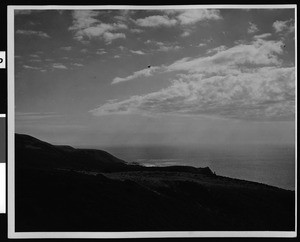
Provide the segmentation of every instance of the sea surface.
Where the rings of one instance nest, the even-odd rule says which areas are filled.
[[[97,147],[100,149],[105,150],[117,157],[128,162],[136,162],[148,166],[187,165],[197,167],[209,167],[218,175],[258,182],[286,189],[295,190],[295,145],[235,145],[228,146],[208,145],[196,147],[158,146],[122,147]]]

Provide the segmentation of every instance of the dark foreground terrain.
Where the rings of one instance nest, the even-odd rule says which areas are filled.
[[[35,231],[293,231],[295,225],[294,192],[262,184],[224,177],[215,175],[209,168],[198,168],[183,166],[159,167],[147,167],[125,162],[103,151],[83,149],[77,149],[67,146],[55,146],[27,135],[16,134],[16,177],[15,197],[16,205],[16,232]]]

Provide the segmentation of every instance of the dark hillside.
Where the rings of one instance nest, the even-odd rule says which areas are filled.
[[[217,176],[208,168],[199,168],[183,166],[161,167],[145,167],[128,163],[117,158],[104,151],[83,149],[77,149],[67,146],[55,146],[26,135],[16,135],[16,231],[238,231],[294,231],[295,214],[294,205],[295,193],[293,192],[262,184]]]

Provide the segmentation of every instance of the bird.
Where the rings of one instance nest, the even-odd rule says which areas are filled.
[[[148,65],[148,68],[152,67],[150,66],[152,65]]]

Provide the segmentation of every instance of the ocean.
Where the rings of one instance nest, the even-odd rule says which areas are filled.
[[[141,146],[130,147],[126,146],[110,147],[97,147],[100,149],[105,150],[115,156],[128,162],[136,162],[148,166],[187,165],[197,167],[209,167],[218,175],[224,176],[257,182],[275,186],[286,189],[295,190],[295,145],[237,145],[233,146],[203,145],[198,147],[157,146]]]

